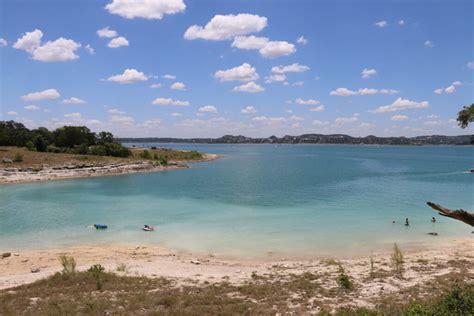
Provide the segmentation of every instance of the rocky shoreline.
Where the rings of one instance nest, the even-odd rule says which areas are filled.
[[[80,162],[72,162],[59,165],[49,165],[45,164],[37,166],[21,167],[6,167],[0,168],[0,184],[13,183],[18,183],[42,181],[65,179],[95,177],[150,172],[156,172],[176,169],[189,168],[189,165],[182,162],[171,161],[166,165],[162,165],[156,162],[150,161],[132,161],[128,162],[120,161],[110,161],[106,162],[90,162],[86,163]],[[216,155],[206,154],[203,159],[194,162],[210,161],[219,157]],[[193,162],[195,161],[185,161],[187,162]]]

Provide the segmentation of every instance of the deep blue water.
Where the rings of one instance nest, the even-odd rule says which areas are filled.
[[[302,255],[350,254],[388,249],[395,242],[404,245],[434,245],[442,238],[473,238],[471,227],[450,219],[442,218],[425,205],[425,201],[434,201],[452,208],[474,209],[474,173],[466,172],[474,166],[474,147],[436,146],[410,147],[385,146],[293,145],[170,145],[164,146],[222,154],[223,158],[210,162],[193,164],[190,169],[156,173],[57,181],[27,184],[0,185],[0,249],[53,247],[84,244],[128,243],[161,245],[175,249],[233,255],[263,255],[268,252]],[[86,226],[94,223],[105,223],[109,225],[108,231],[96,231]],[[157,230],[151,234],[139,230],[145,223],[157,226]],[[441,235],[435,238],[425,233],[435,231]],[[406,217],[411,221],[409,228],[402,225]],[[435,215],[438,220],[435,225],[429,221]]]

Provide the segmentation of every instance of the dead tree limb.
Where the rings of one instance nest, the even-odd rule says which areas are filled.
[[[456,210],[454,210],[448,209],[438,204],[433,203],[431,202],[427,202],[427,205],[436,210],[437,210],[440,215],[448,217],[459,220],[469,225],[474,226],[474,213],[470,213],[462,209]]]

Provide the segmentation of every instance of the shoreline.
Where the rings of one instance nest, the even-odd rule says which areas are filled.
[[[0,184],[7,184],[30,183],[46,181],[97,177],[125,175],[140,173],[148,173],[190,168],[189,164],[193,163],[206,162],[220,158],[222,155],[212,154],[203,154],[204,158],[193,160],[189,160],[171,161],[165,166],[153,162],[142,160],[138,160],[126,162],[122,160],[118,160],[109,162],[79,162],[60,165],[44,165],[40,167],[24,167],[26,168],[6,167],[0,168]]]
[[[354,258],[317,257],[301,259],[295,258],[231,258],[212,254],[204,255],[175,251],[161,247],[121,245],[85,246],[12,252],[10,256],[0,260],[0,290],[7,290],[20,285],[29,284],[50,276],[62,269],[58,259],[60,255],[73,256],[77,263],[77,271],[84,271],[94,264],[101,264],[106,270],[121,275],[155,278],[164,277],[175,281],[178,286],[194,284],[200,285],[225,282],[236,285],[240,285],[253,279],[255,275],[268,276],[284,279],[294,275],[301,275],[308,272],[331,277],[325,282],[327,287],[334,286],[333,274],[335,279],[341,266],[360,287],[351,299],[359,306],[372,306],[372,302],[380,295],[381,291],[385,294],[397,294],[410,287],[428,283],[436,278],[459,270],[460,266],[469,274],[474,273],[474,246],[471,239],[465,238],[437,244],[436,247],[413,250],[403,250],[404,255],[405,277],[401,280],[391,275],[391,257],[390,250],[373,253],[371,257],[365,256]],[[375,273],[385,276],[383,280],[379,278],[368,279],[371,259],[375,263]],[[119,266],[125,267],[121,272]]]

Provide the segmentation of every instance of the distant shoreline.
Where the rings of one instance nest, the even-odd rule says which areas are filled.
[[[120,143],[165,143],[188,144],[337,144],[341,145],[345,144],[356,145],[404,145],[409,146],[432,145],[473,145],[474,135],[459,135],[455,136],[435,135],[408,137],[379,137],[371,135],[363,137],[353,137],[349,135],[341,134],[332,134],[328,135],[318,134],[305,134],[297,136],[292,136],[288,135],[281,137],[272,136],[268,137],[256,138],[248,137],[240,135],[236,136],[232,135],[227,135],[217,138],[179,138],[157,137],[128,137],[116,138]]]

